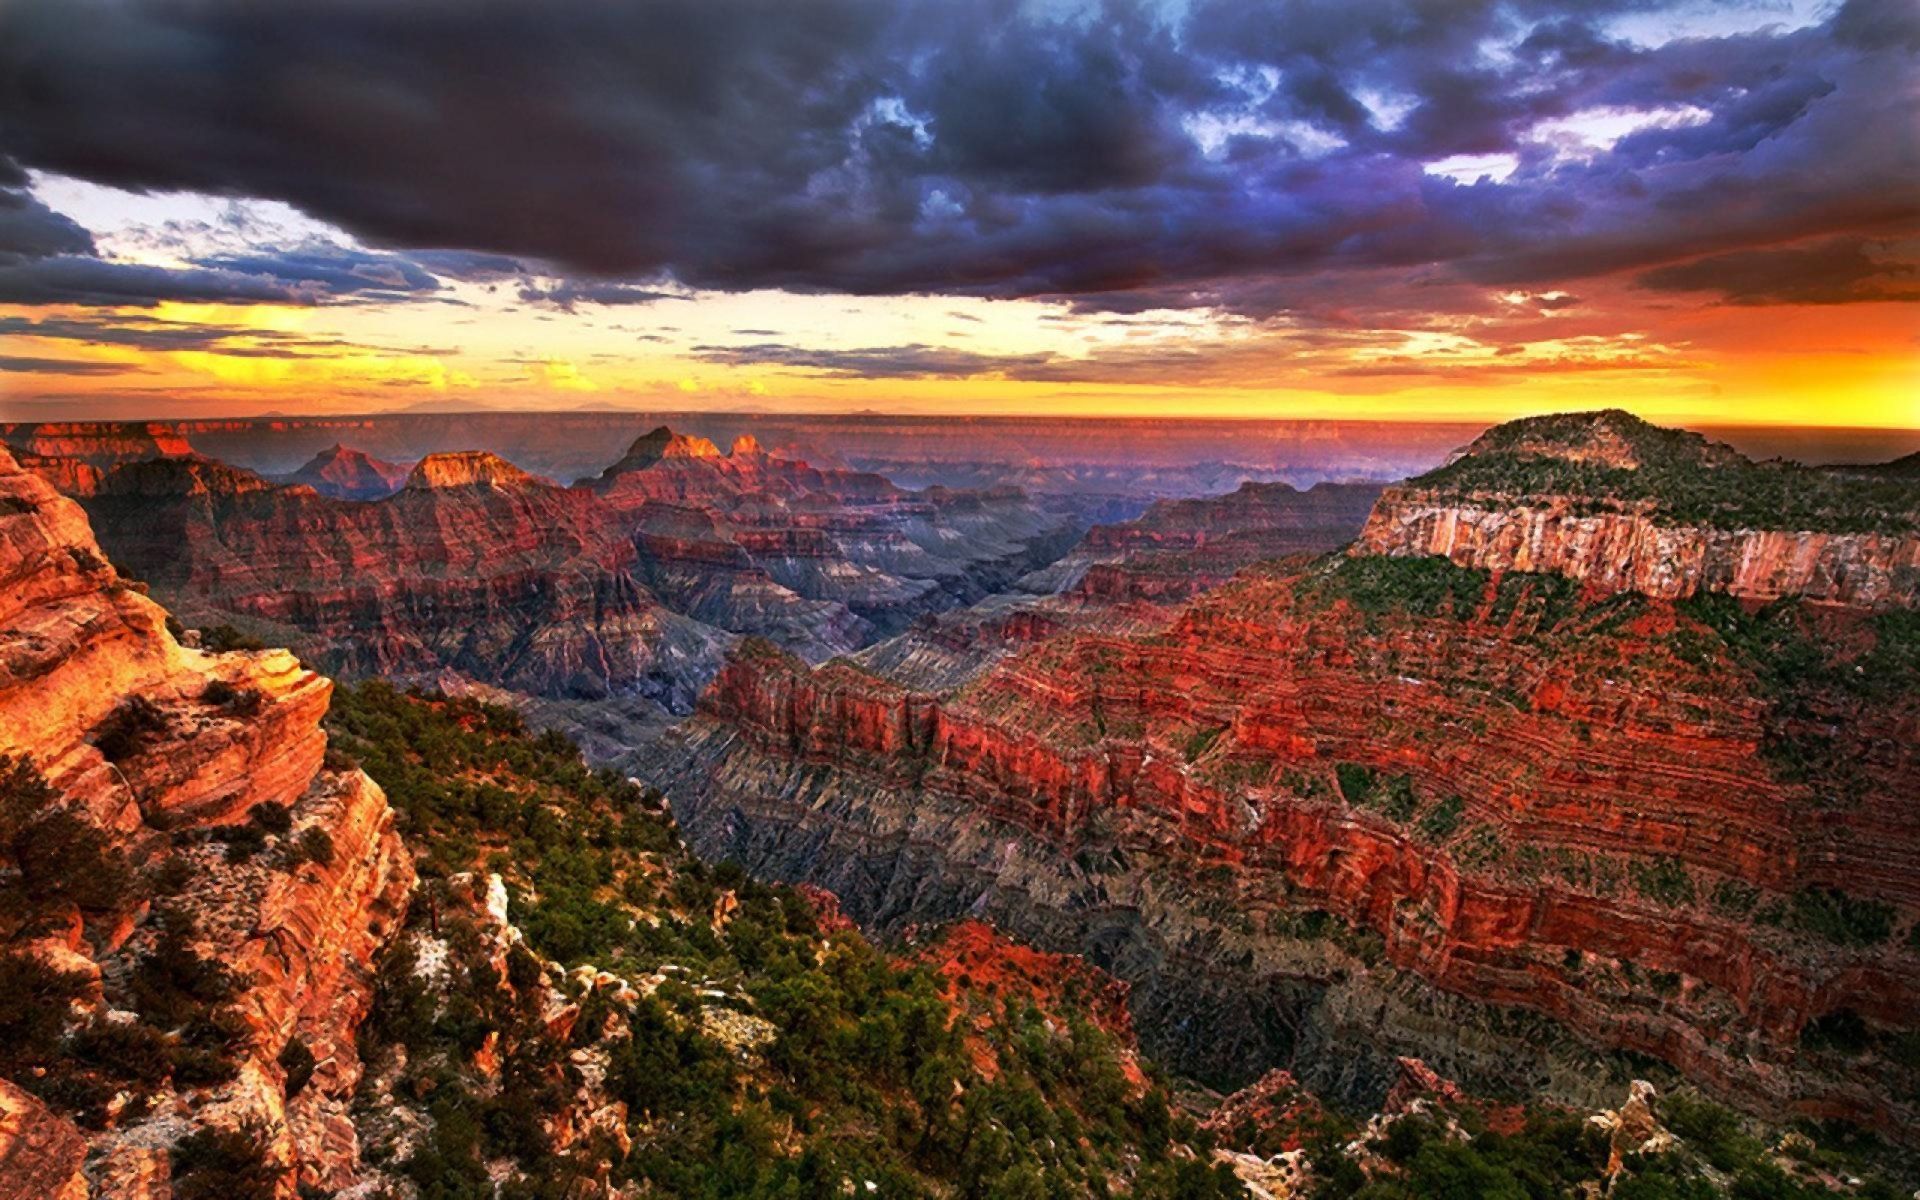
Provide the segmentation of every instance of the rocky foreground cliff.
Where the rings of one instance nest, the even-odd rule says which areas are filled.
[[[328,1189],[352,1181],[357,1165],[356,1133],[343,1113],[361,1074],[353,1036],[371,1001],[373,960],[402,917],[413,874],[382,790],[358,770],[327,768],[321,727],[331,685],[283,651],[206,653],[183,646],[167,631],[164,612],[108,566],[78,507],[0,452],[0,850],[6,861],[0,978],[0,1142],[33,1148],[29,1168],[13,1168],[14,1195],[167,1197],[178,1162],[172,1148],[197,1130],[244,1129],[266,1164],[289,1180]],[[211,1133],[199,1146],[220,1151]]]
[[[995,608],[982,667],[966,670],[925,632],[815,670],[765,646],[743,646],[706,695],[659,776],[698,849],[834,890],[855,918],[886,930],[948,915],[983,915],[1038,946],[1082,951],[1133,983],[1132,1011],[1148,1049],[1209,1079],[1238,1083],[1280,1064],[1328,1096],[1378,1101],[1398,1054],[1415,1054],[1471,1085],[1595,1102],[1624,1079],[1628,1051],[1757,1110],[1849,1120],[1904,1137],[1920,1117],[1920,841],[1920,643],[1897,557],[1802,579],[1810,593],[1762,605],[1731,576],[1705,571],[1688,588],[1604,586],[1609,555],[1537,562],[1492,550],[1464,565],[1390,539],[1405,493],[1387,493],[1353,554],[1255,569],[1184,604],[1109,607],[1061,598]],[[1486,448],[1552,446],[1548,470],[1632,472],[1633,442],[1668,436],[1603,413],[1574,430],[1509,427],[1454,465],[1457,479]],[[1915,501],[1909,484],[1881,488],[1845,512],[1828,507],[1851,484],[1823,479],[1776,510],[1898,531]],[[1617,484],[1582,503],[1614,508],[1630,488]]]

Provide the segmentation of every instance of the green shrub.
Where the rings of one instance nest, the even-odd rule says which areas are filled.
[[[285,1094],[290,1099],[299,1094],[311,1079],[317,1066],[316,1059],[304,1040],[296,1034],[288,1040],[276,1060],[286,1075]]]
[[[295,847],[299,860],[329,867],[334,862],[335,848],[331,837],[324,828],[316,825],[303,830],[296,841]]]
[[[168,727],[165,715],[153,702],[142,696],[131,696],[121,702],[95,730],[92,741],[96,749],[110,762],[121,763],[135,755]]]
[[[1685,863],[1674,857],[1660,856],[1648,859],[1637,859],[1629,864],[1629,876],[1637,893],[1642,897],[1669,908],[1692,904],[1697,896],[1691,873]]]
[[[203,649],[215,652],[243,651],[258,651],[266,648],[265,643],[255,637],[243,633],[231,625],[222,623],[200,628],[200,644]]]
[[[266,1157],[267,1137],[265,1129],[249,1126],[237,1129],[199,1128],[177,1141],[171,1153],[173,1200],[275,1200],[282,1169],[270,1163]]]
[[[47,814],[29,824],[13,839],[13,856],[21,872],[21,887],[27,898],[42,908],[68,901],[88,910],[107,911],[121,906],[131,889],[132,876],[121,853],[109,845],[105,834],[97,827],[63,810]]]
[[[1428,840],[1437,843],[1444,842],[1460,829],[1466,805],[1464,798],[1458,795],[1450,795],[1439,802],[1422,817],[1418,824],[1419,831]]]
[[[1851,947],[1872,947],[1886,942],[1892,934],[1896,910],[1882,902],[1852,897],[1836,889],[1824,888],[1808,888],[1796,893],[1788,904],[1787,919],[1792,927],[1840,946]]]
[[[1336,764],[1336,779],[1342,796],[1350,805],[1363,806],[1371,799],[1377,780],[1376,772],[1371,768],[1361,764],[1343,762]]]
[[[259,689],[248,686],[238,686],[222,679],[213,679],[202,691],[201,698],[204,703],[224,709],[238,716],[250,716],[258,713],[264,704],[264,695]]]
[[[192,918],[178,910],[162,910],[157,917],[161,932],[152,951],[138,959],[130,983],[133,1000],[141,1015],[163,1028],[179,1028],[201,1015],[207,1007],[224,1004],[238,994],[242,984],[239,976],[224,964],[200,954],[191,943],[196,931]]]
[[[29,951],[0,950],[0,1065],[8,1073],[54,1060],[60,1051],[60,1039],[71,1003],[85,994],[90,981],[85,973],[59,971]]]

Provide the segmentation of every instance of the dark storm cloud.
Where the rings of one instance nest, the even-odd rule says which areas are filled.
[[[840,350],[824,350],[780,343],[761,343],[739,346],[696,346],[692,356],[705,361],[735,366],[774,366],[809,370],[831,375],[892,379],[961,378],[995,374],[1024,377],[1023,372],[1053,363],[1057,357],[1048,353],[1012,354],[979,353],[920,344]]]
[[[449,351],[430,347],[378,347],[339,339],[242,326],[168,321],[137,313],[35,318],[0,316],[0,338],[30,338],[158,352],[209,351],[236,357],[297,359],[332,356],[344,352],[438,355]]]
[[[25,191],[0,188],[0,266],[12,265],[26,260],[69,254],[91,256],[95,250],[93,239],[85,229],[67,217],[53,211]]]
[[[1731,303],[1750,305],[1791,304],[1835,304],[1874,300],[1920,300],[1920,245],[1899,246],[1853,238],[1838,238],[1811,246],[1733,252],[1660,268],[1639,275],[1637,285],[1660,291],[1713,292]]]
[[[133,369],[125,364],[105,362],[94,362],[54,359],[25,356],[0,355],[0,372],[81,376],[113,375],[126,373]]]
[[[547,305],[571,313],[579,303],[609,306],[647,304],[662,300],[685,299],[676,293],[622,283],[569,281],[542,283],[530,280],[523,283],[518,291],[519,299],[525,303]]]
[[[331,297],[363,296],[370,299],[390,299],[438,291],[441,282],[422,266],[400,255],[370,253],[337,245],[319,244],[285,249],[264,249],[256,252],[208,256],[195,260],[200,267],[267,279],[294,289]]]
[[[1356,0],[1028,3],[1000,0],[675,0],[621,7],[583,1],[261,4],[243,0],[17,0],[0,11],[0,146],[22,163],[117,185],[279,198],[402,255],[427,278],[519,283],[530,303],[645,302],[661,280],[694,287],[1080,297],[1084,307],[1218,306],[1254,317],[1296,311],[1288,281],[1355,271],[1445,272],[1455,282],[1532,288],[1822,237],[1883,235],[1920,225],[1920,151],[1912,123],[1919,37],[1910,0],[1848,0],[1824,27],[1632,45],[1608,33],[1609,16],[1659,6],[1634,0]],[[401,270],[373,280],[360,265],[291,263],[279,255],[199,264],[314,298],[420,295],[434,290]],[[1560,153],[1539,128],[1596,109],[1688,112],[1588,154]],[[1424,170],[1435,159],[1509,153],[1518,165],[1504,181],[1464,185]]]
[[[213,302],[301,303],[309,299],[296,287],[268,278],[224,270],[172,269],[161,267],[113,262],[87,256],[65,255],[27,259],[0,266],[0,303],[30,305],[150,306],[164,301]]]

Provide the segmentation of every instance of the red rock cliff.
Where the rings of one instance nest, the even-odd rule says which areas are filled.
[[[1808,614],[1851,661],[1905,663],[1883,687],[1816,686],[1784,698],[1730,642],[1666,601],[1641,597],[1580,606],[1555,579],[1512,574],[1498,582],[1457,569],[1337,559],[1300,574],[1257,574],[1202,596],[1169,624],[1142,634],[1067,633],[1038,644],[945,695],[916,693],[841,663],[810,672],[767,650],[742,651],[705,696],[671,787],[696,844],[778,873],[844,882],[856,913],[900,903],[861,888],[1014,889],[1069,928],[1077,906],[1178,901],[1162,919],[1176,932],[1223,906],[1261,927],[1294,929],[1299,912],[1319,911],[1380,939],[1387,962],[1445,992],[1546,1014],[1591,1043],[1649,1053],[1746,1102],[1911,1128],[1902,1067],[1892,1049],[1840,1057],[1819,1049],[1808,1028],[1843,1011],[1888,1048],[1915,1028],[1920,999],[1919,761],[1920,699],[1899,627],[1856,613]],[[950,883],[887,881],[876,844]],[[1256,960],[1283,953],[1286,937],[1235,937]],[[1125,861],[1119,876],[1086,877],[1086,862]]]
[[[68,1021],[131,1022],[128,967],[155,945],[159,909],[190,922],[193,943],[237,971],[233,1007],[241,1018],[228,1079],[192,1084],[162,1077],[147,1107],[108,1108],[84,1137],[93,1195],[170,1194],[166,1146],[197,1125],[256,1126],[291,1198],[298,1184],[341,1188],[358,1178],[357,1142],[341,1115],[359,1075],[353,1035],[369,1003],[371,962],[403,913],[413,874],[381,790],[357,770],[323,770],[324,735],[319,727],[331,685],[283,651],[211,654],[184,647],[166,630],[164,611],[108,567],[80,509],[0,450],[0,755],[22,760],[51,786],[55,802],[105,832],[105,846],[139,872],[133,890],[106,910],[72,909],[54,938],[27,928],[10,930],[16,944],[99,981]],[[58,1105],[22,1099],[22,1079],[0,1082],[0,1194],[84,1196],[88,1180],[72,1183],[80,1132]],[[286,811],[285,843],[317,830],[330,847],[324,860],[273,854],[245,862],[223,853],[203,832],[235,827],[265,810]],[[319,1061],[311,1081],[291,1099],[281,1052],[296,1037]],[[173,858],[182,884],[163,900],[149,883]]]

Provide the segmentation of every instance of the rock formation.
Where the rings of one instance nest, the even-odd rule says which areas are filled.
[[[509,490],[525,488],[543,482],[499,456],[485,451],[462,451],[433,454],[422,458],[406,476],[403,485],[407,490],[420,491],[464,489],[482,487]]]
[[[182,645],[167,631],[164,611],[107,565],[79,508],[0,450],[0,755],[8,765],[10,840],[22,899],[9,898],[0,926],[11,972],[37,959],[71,995],[71,1010],[52,1017],[90,1049],[53,1051],[41,1040],[8,1038],[6,1054],[15,1077],[0,1082],[0,1190],[14,1195],[87,1196],[89,1183],[74,1177],[84,1125],[91,1195],[170,1195],[168,1146],[193,1129],[246,1130],[291,1197],[296,1183],[335,1189],[355,1182],[359,1168],[354,1129],[341,1118],[360,1073],[353,1035],[370,1001],[371,963],[402,915],[413,875],[382,791],[362,773],[323,766],[329,683],[283,651],[206,653]],[[160,1006],[175,986],[219,993],[195,1018],[217,1024],[218,1046],[190,1022],[183,1033]],[[310,1054],[300,1084],[289,1083],[288,1046],[297,1043]],[[60,830],[57,843],[30,832]]]
[[[1461,566],[1553,572],[1581,580],[1594,590],[1678,598],[1709,590],[1763,602],[1790,595],[1869,608],[1920,603],[1920,499],[1898,469],[1872,473],[1754,462],[1697,435],[1658,429],[1623,413],[1609,412],[1582,417],[1550,417],[1512,423],[1483,435],[1455,462],[1385,493],[1361,536],[1361,552],[1405,556],[1444,555]]]
[[[561,488],[485,451],[433,453],[421,458],[395,492],[372,461],[335,448],[310,465],[316,484],[280,484],[213,459],[187,454],[122,464],[85,490],[84,499],[107,554],[193,625],[232,625],[263,641],[289,645],[335,673],[428,679],[451,686],[493,686],[535,701],[640,701],[655,706],[640,722],[689,709],[736,633],[764,636],[814,662],[852,651],[927,614],[971,602],[1058,554],[1078,532],[1073,520],[1008,493],[903,492],[877,476],[824,470],[764,452],[748,438],[725,456],[710,442],[659,428],[589,486]],[[360,490],[392,491],[373,499],[339,500],[350,468]],[[584,732],[583,720],[554,711],[553,716]]]
[[[589,493],[547,484],[490,454],[431,454],[416,465],[397,494],[365,503],[331,499],[303,486],[278,486],[236,468],[190,456],[116,467],[87,503],[108,556],[127,573],[142,578],[190,623],[236,623],[301,650],[339,674],[461,677],[534,695],[569,697],[639,696],[669,706],[685,706],[712,672],[727,635],[671,612],[635,577],[636,550],[604,505]]]
[[[321,495],[343,500],[372,500],[391,495],[407,478],[408,468],[376,458],[364,452],[338,443],[321,451],[297,470],[284,477],[283,482],[311,487]]]
[[[755,439],[743,436],[725,456],[708,440],[679,434],[663,426],[638,439],[623,458],[584,485],[622,515],[641,550],[643,578],[675,609],[734,632],[765,636],[811,660],[825,659],[898,631],[919,616],[975,602],[1063,552],[1081,529],[1070,515],[1042,508],[1015,491],[901,490],[879,475],[824,467],[763,451]]]
[[[43,478],[62,494],[72,497],[83,497],[91,495],[96,491],[104,474],[100,468],[80,458],[37,454],[29,451],[16,450],[13,455],[19,467]]]
[[[764,645],[742,646],[656,772],[699,850],[837,891],[850,916],[883,930],[944,916],[979,915],[1046,949],[1081,951],[1132,983],[1133,1014],[1149,1051],[1226,1083],[1287,1063],[1314,1088],[1378,1101],[1402,1053],[1422,1056],[1453,1077],[1597,1103],[1609,1098],[1591,1048],[1651,1054],[1724,1095],[1771,1110],[1912,1130],[1916,1090],[1901,1050],[1920,1012],[1920,755],[1920,655],[1909,613],[1794,601],[1761,609],[1718,598],[1584,590],[1592,576],[1526,572],[1517,561],[1468,568],[1365,538],[1353,556],[1254,570],[1177,608],[1064,608],[1060,599],[995,609],[984,669],[944,665],[934,638],[919,632],[813,671]],[[1605,417],[1580,469],[1647,470],[1636,441]],[[1389,492],[1370,526],[1405,501]]]
[[[47,422],[0,427],[0,436],[11,449],[41,456],[74,458],[101,469],[154,457],[191,454],[195,449],[177,422]]]
[[[1141,517],[1124,523],[1094,526],[1074,550],[1057,562],[1019,582],[1021,589],[1044,593],[1075,589],[1089,599],[1177,601],[1223,582],[1247,564],[1299,554],[1321,554],[1343,547],[1359,534],[1382,489],[1376,485],[1321,483],[1303,492],[1283,483],[1246,482],[1229,495],[1196,499],[1156,501]]]

